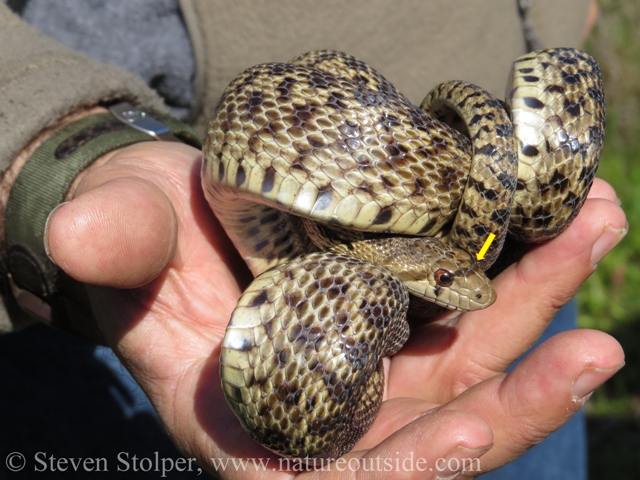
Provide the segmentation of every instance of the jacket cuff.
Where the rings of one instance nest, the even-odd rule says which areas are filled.
[[[96,105],[126,101],[134,105],[159,111],[166,111],[161,98],[138,77],[120,68],[95,61],[49,38],[32,28],[12,12],[4,3],[0,3],[0,95],[0,172],[4,172],[27,144],[45,129],[56,124],[58,120],[72,112],[83,110]],[[0,301],[0,333],[15,330],[30,322],[31,318],[20,310],[11,299],[5,285],[0,285],[0,293],[4,298],[4,302]],[[4,262],[0,262],[0,276],[6,275]]]
[[[38,135],[42,130],[55,124],[57,120],[72,112],[100,104],[105,104],[117,101],[127,101],[137,106],[166,111],[159,96],[138,77],[116,66],[103,64],[78,53],[47,37],[30,27],[0,2],[0,65],[0,132],[0,170],[4,171],[27,143]]]

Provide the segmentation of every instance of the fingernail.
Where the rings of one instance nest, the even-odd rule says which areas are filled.
[[[607,369],[601,369],[590,366],[584,370],[573,384],[572,393],[572,398],[574,402],[585,403],[595,390],[624,366],[624,361],[621,365]]]
[[[445,459],[441,458],[436,463],[437,474],[436,477],[437,480],[451,480],[459,476],[466,467],[468,471],[479,473],[481,470],[480,461],[478,458],[492,448],[493,444],[487,446],[475,449],[459,446],[449,455]]]
[[[56,263],[51,255],[50,251],[49,242],[49,234],[50,222],[54,215],[61,207],[65,205],[70,202],[63,202],[55,207],[49,214],[46,221],[44,229],[43,239],[44,247],[45,252],[50,261],[56,264]]]
[[[617,245],[620,241],[628,232],[628,222],[623,228],[617,229],[607,225],[598,240],[594,243],[591,254],[590,263],[594,269],[597,265],[611,249]]]

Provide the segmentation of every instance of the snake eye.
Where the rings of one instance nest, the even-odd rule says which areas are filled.
[[[445,287],[450,286],[453,282],[453,276],[448,270],[440,269],[435,272],[435,280],[438,285]]]

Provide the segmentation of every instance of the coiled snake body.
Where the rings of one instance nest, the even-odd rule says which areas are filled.
[[[406,314],[411,295],[451,309],[470,310],[485,308],[495,301],[495,293],[484,272],[497,258],[508,230],[518,240],[540,242],[556,236],[569,224],[583,204],[596,171],[604,133],[604,102],[599,67],[587,53],[570,49],[552,49],[525,55],[513,63],[513,84],[505,104],[472,84],[450,81],[435,88],[417,109],[379,73],[349,55],[329,51],[311,52],[286,63],[262,64],[244,71],[226,89],[212,117],[204,147],[203,186],[210,205],[256,277],[240,299],[224,336],[221,357],[221,376],[227,401],[248,432],[267,448],[286,456],[335,458],[350,450],[374,420],[383,395],[382,357],[396,353],[409,336]],[[475,260],[484,245],[490,245],[482,261]]]

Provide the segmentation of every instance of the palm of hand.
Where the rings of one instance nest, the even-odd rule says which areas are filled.
[[[199,152],[182,145],[139,144],[114,154],[108,162],[90,171],[75,190],[75,200],[56,214],[49,240],[53,257],[74,279],[107,286],[88,286],[94,310],[104,336],[147,393],[178,447],[188,456],[198,458],[201,466],[213,470],[211,458],[271,458],[265,477],[284,478],[276,457],[251,440],[227,405],[220,386],[218,356],[224,331],[236,302],[250,276],[206,204],[199,185]],[[488,310],[460,315],[455,325],[426,325],[416,329],[403,349],[385,364],[385,400],[375,424],[346,458],[424,458],[429,466],[439,459],[464,454],[468,458],[482,456],[482,470],[489,470],[509,461],[562,425],[582,405],[585,392],[573,390],[580,373],[591,367],[606,371],[597,378],[600,384],[621,366],[622,353],[614,340],[596,331],[570,331],[546,343],[506,377],[501,373],[537,339],[559,307],[568,301],[592,270],[590,253],[595,239],[602,233],[604,218],[612,225],[624,225],[624,215],[614,203],[615,195],[606,184],[599,183],[573,226],[557,239],[530,252],[495,280],[499,300]],[[117,255],[96,247],[101,259],[92,260],[108,267],[87,273],[87,258],[81,264],[66,256],[78,252],[60,240],[72,236],[80,243],[95,238],[95,229],[101,230],[100,248],[112,241],[129,250]],[[107,272],[140,268],[139,279],[149,278],[149,260],[139,265],[138,256],[148,258],[169,258],[168,265],[155,279],[141,287],[125,290]],[[175,235],[174,253],[155,252],[158,235]],[[228,478],[256,478],[250,468],[219,472]],[[110,237],[101,222],[121,222],[123,210],[128,220]],[[135,204],[125,195],[113,195],[113,191],[134,192]],[[139,232],[145,222],[153,224],[144,237]],[[107,208],[113,215],[95,216],[95,211]],[[78,215],[88,215],[88,222],[77,222]],[[109,192],[108,207],[100,201]],[[70,227],[65,216],[77,219]],[[165,226],[173,221],[178,229]],[[423,479],[425,472],[415,471]]]

